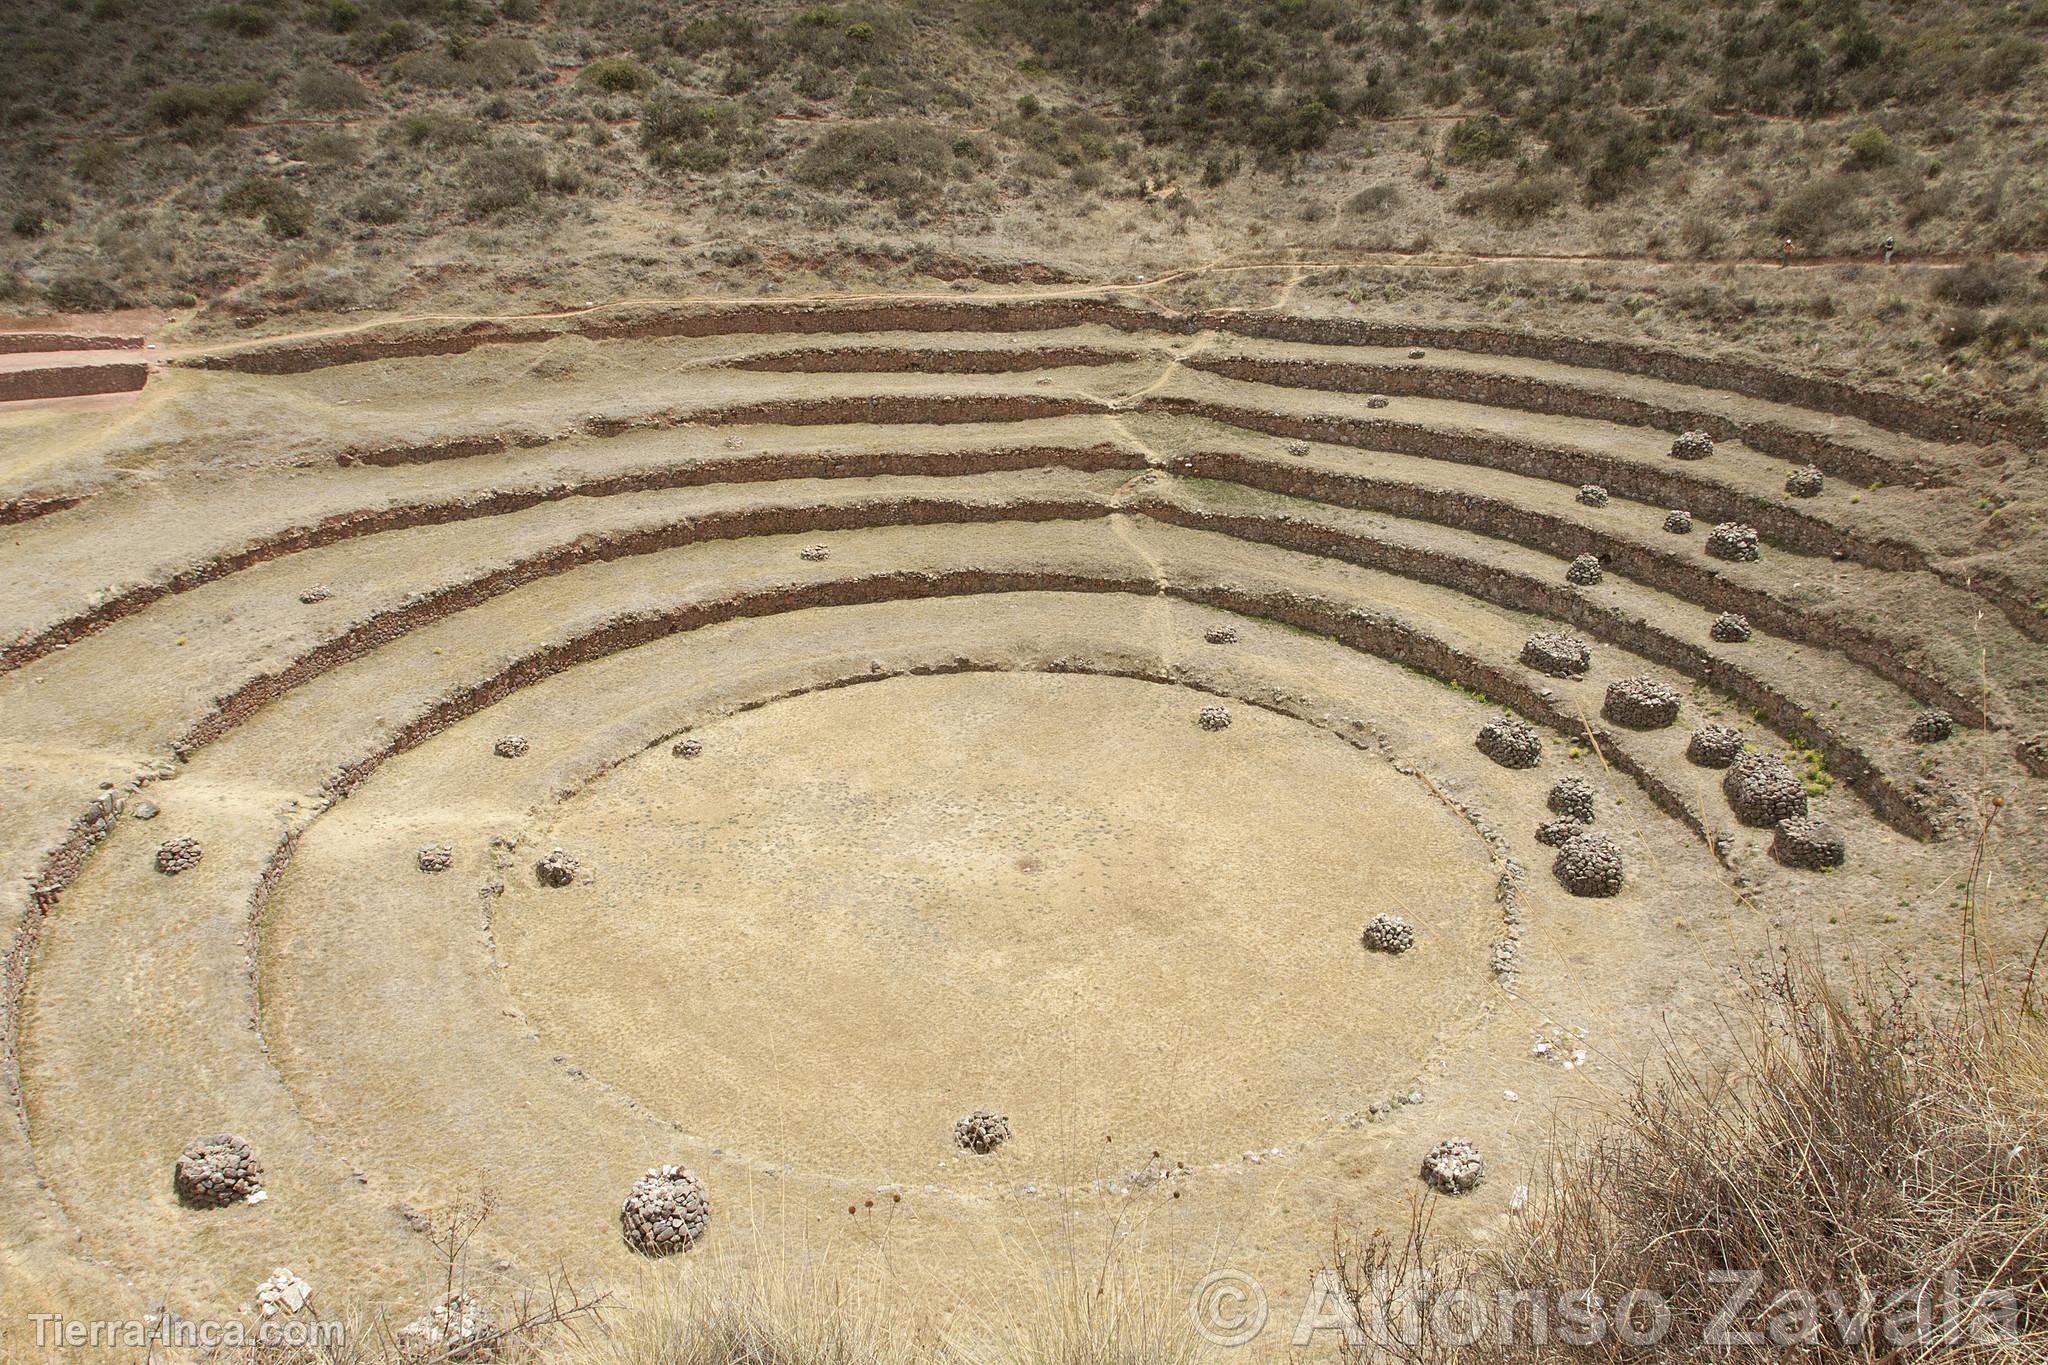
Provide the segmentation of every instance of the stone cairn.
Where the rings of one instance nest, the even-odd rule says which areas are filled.
[[[1953,716],[1947,711],[1939,708],[1932,708],[1919,712],[1908,725],[1908,737],[1916,743],[1931,743],[1944,741],[1953,735],[1955,727]]]
[[[1723,790],[1731,808],[1742,823],[1757,828],[1769,828],[1786,819],[1807,814],[1808,797],[1804,784],[1793,770],[1773,754],[1745,753],[1733,762],[1723,779]]]
[[[465,1291],[456,1291],[438,1299],[428,1311],[396,1332],[400,1362],[481,1361],[497,1358],[500,1336],[495,1320],[482,1302]]]
[[[232,1134],[221,1133],[196,1139],[183,1151],[174,1168],[174,1189],[181,1203],[194,1208],[217,1208],[248,1201],[262,1192],[262,1165],[246,1141]]]
[[[1205,632],[1204,638],[1207,643],[1214,644],[1225,644],[1237,642],[1239,638],[1238,633],[1234,628],[1227,626],[1217,626],[1209,629]]]
[[[1802,815],[1787,818],[1779,822],[1774,833],[1771,852],[1778,861],[1790,867],[1815,870],[1825,870],[1840,866],[1846,857],[1845,840],[1831,825],[1817,818]]]
[[[1284,447],[1289,456],[1304,457],[1310,453],[1311,446],[1306,440],[1289,440]]]
[[[1389,399],[1383,395],[1375,394],[1367,397],[1365,405],[1368,409],[1383,409],[1389,406]]]
[[[1362,943],[1368,950],[1394,955],[1405,953],[1413,947],[1416,938],[1412,927],[1405,919],[1389,914],[1381,913],[1375,915],[1366,925],[1362,935]]]
[[[197,839],[188,835],[179,835],[165,841],[156,850],[154,864],[157,871],[168,876],[174,876],[198,866],[203,857],[203,851]]]
[[[544,886],[555,888],[567,887],[573,883],[580,872],[580,865],[574,857],[557,846],[536,863],[535,871],[539,882]]]
[[[1593,823],[1598,795],[1590,782],[1579,776],[1566,776],[1553,785],[1547,797],[1547,808],[1557,814],[1584,823]]]
[[[1534,833],[1538,843],[1548,847],[1559,848],[1587,831],[1587,824],[1569,816],[1559,816],[1541,822]]]
[[[956,1122],[953,1136],[956,1145],[972,1153],[983,1155],[991,1153],[1011,1139],[1012,1131],[1006,1115],[982,1109],[963,1117]]]
[[[1519,656],[1522,663],[1549,676],[1561,678],[1582,677],[1590,668],[1590,650],[1585,641],[1560,632],[1542,631],[1531,636],[1523,646]]]
[[[1629,728],[1642,730],[1662,728],[1675,723],[1680,705],[1679,693],[1669,685],[1647,676],[1637,676],[1614,681],[1606,690],[1602,712],[1607,719]]]
[[[1228,728],[1232,723],[1232,715],[1228,708],[1220,705],[1202,707],[1197,716],[1197,723],[1202,729],[1214,732]]]
[[[1597,557],[1591,554],[1580,554],[1573,559],[1567,569],[1565,576],[1568,583],[1579,586],[1590,586],[1600,582],[1603,575],[1602,565]]]
[[[312,605],[325,601],[332,596],[331,589],[325,585],[314,585],[301,592],[298,599],[301,604]]]
[[[493,751],[499,757],[509,759],[519,758],[527,754],[529,747],[527,739],[519,735],[506,735],[497,740]]]
[[[1553,863],[1553,874],[1562,886],[1573,895],[1584,897],[1605,897],[1617,894],[1622,887],[1624,870],[1620,849],[1610,836],[1595,832],[1585,832],[1571,839],[1561,847]]]
[[[1752,635],[1752,628],[1746,617],[1739,613],[1727,612],[1717,617],[1710,627],[1710,636],[1714,641],[1722,643],[1740,643],[1748,641]]]
[[[694,759],[702,755],[703,749],[702,741],[694,737],[686,737],[677,741],[671,751],[673,756],[689,759]]]
[[[830,557],[830,552],[828,547],[824,545],[810,545],[799,550],[799,558],[808,562],[822,562]]]
[[[623,1204],[620,1216],[622,1233],[628,1248],[648,1257],[663,1257],[691,1249],[706,1234],[710,1212],[705,1186],[689,1169],[671,1165],[649,1169],[631,1188]]]
[[[435,845],[420,848],[416,854],[417,865],[420,871],[428,873],[437,873],[449,870],[452,865],[452,852],[448,847]]]
[[[1663,529],[1667,532],[1680,535],[1689,534],[1693,529],[1694,523],[1691,514],[1686,510],[1674,509],[1667,512],[1663,522]]]
[[[1462,1195],[1478,1187],[1484,1179],[1484,1165],[1477,1146],[1468,1139],[1460,1137],[1441,1141],[1427,1153],[1421,1164],[1421,1177],[1432,1188],[1445,1195]]]
[[[1480,751],[1501,766],[1514,769],[1535,767],[1541,761],[1542,745],[1540,737],[1534,727],[1512,714],[1504,713],[1480,728],[1475,742]]]
[[[1792,496],[1800,498],[1810,498],[1818,496],[1824,489],[1824,477],[1822,471],[1814,465],[1806,465],[1794,469],[1788,476],[1784,485],[1785,491]]]
[[[1760,559],[1758,536],[1754,528],[1744,523],[1727,522],[1718,524],[1709,533],[1706,543],[1707,552],[1710,556],[1730,562],[1751,562]]]
[[[1673,440],[1669,453],[1675,458],[1683,460],[1698,460],[1711,456],[1714,450],[1714,440],[1706,431],[1688,430]]]
[[[1689,739],[1686,754],[1688,760],[1698,766],[1714,769],[1726,769],[1742,754],[1745,741],[1744,733],[1736,727],[1716,722],[1710,722],[1695,729]]]
[[[1610,500],[1608,490],[1603,486],[1596,484],[1585,484],[1578,489],[1576,499],[1580,504],[1592,507],[1605,507]]]

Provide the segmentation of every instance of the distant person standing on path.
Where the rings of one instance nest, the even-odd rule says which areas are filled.
[[[1892,260],[1895,248],[1895,239],[1888,234],[1882,245],[1884,265],[1888,267],[1892,266]]]
[[[1780,262],[1781,268],[1788,265],[1793,245],[1793,239],[1787,236],[1782,239],[1780,251]]]

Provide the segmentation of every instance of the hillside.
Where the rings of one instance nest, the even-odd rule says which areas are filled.
[[[28,0],[8,20],[0,305],[18,312],[156,306],[246,325],[267,315],[415,309],[518,310],[597,299],[819,288],[897,277],[1129,278],[1219,259],[1467,263],[1473,255],[1600,257],[1592,269],[1515,271],[1511,278],[1578,328],[1627,336],[1702,333],[1790,360],[1848,362],[1864,376],[2028,396],[2040,383],[2048,143],[2040,124],[2048,5],[1715,1],[1703,13],[1650,3],[1254,3],[948,3],[787,7],[462,0],[247,0],[243,3]],[[1794,260],[1873,260],[1889,235],[1906,263],[1979,263],[1965,277],[1837,271],[1816,287],[1719,267],[1772,258],[1790,235]],[[1501,276],[1436,276],[1444,308],[1515,307]],[[1379,291],[1369,269],[1333,291]]]

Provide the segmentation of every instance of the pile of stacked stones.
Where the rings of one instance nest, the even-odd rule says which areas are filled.
[[[956,1145],[973,1153],[987,1155],[1011,1139],[1012,1133],[1007,1116],[993,1111],[982,1110],[964,1116],[956,1122],[954,1136]]]
[[[1758,535],[1754,528],[1746,524],[1729,522],[1717,524],[1710,532],[1705,544],[1709,555],[1730,562],[1753,562],[1760,558]]]
[[[1479,1186],[1484,1177],[1484,1165],[1476,1144],[1461,1136],[1440,1142],[1425,1155],[1421,1168],[1422,1180],[1441,1193],[1455,1195],[1467,1193]]]
[[[1618,893],[1623,885],[1624,871],[1620,848],[1610,836],[1595,832],[1583,832],[1564,842],[1553,863],[1553,876],[1573,895],[1584,897],[1608,897]]]
[[[574,857],[560,847],[552,849],[537,862],[535,870],[537,878],[542,885],[553,888],[567,887],[573,883],[580,871],[580,865]]]
[[[1947,710],[1932,708],[1915,715],[1908,727],[1908,737],[1918,743],[1930,743],[1943,741],[1951,737],[1956,726],[1953,717]]]
[[[1814,870],[1825,870],[1840,866],[1846,855],[1845,843],[1841,835],[1825,822],[1810,816],[1793,816],[1779,822],[1774,832],[1772,855],[1788,866]]]
[[[706,1234],[710,1210],[705,1187],[691,1171],[674,1165],[651,1168],[632,1186],[624,1202],[620,1217],[622,1233],[628,1248],[650,1257],[662,1257],[690,1249]]]
[[[193,1208],[217,1208],[248,1201],[262,1191],[262,1165],[247,1142],[236,1135],[223,1133],[195,1139],[183,1152],[174,1167],[174,1189],[181,1202]]]
[[[1753,827],[1774,829],[1772,854],[1788,866],[1818,870],[1839,866],[1845,857],[1845,842],[1827,822],[1808,816],[1808,796],[1803,782],[1791,768],[1773,755],[1744,752],[1732,762],[1723,780],[1723,791],[1738,819]]]
[[[1402,918],[1384,913],[1375,915],[1367,924],[1362,935],[1362,943],[1368,950],[1394,955],[1405,953],[1414,946],[1415,936],[1412,926]]]
[[[1532,725],[1511,714],[1504,713],[1482,727],[1476,739],[1476,745],[1482,753],[1500,765],[1512,769],[1522,769],[1536,766],[1541,760],[1542,746],[1540,737]]]
[[[1710,636],[1714,641],[1722,643],[1741,643],[1751,639],[1752,629],[1745,616],[1738,613],[1728,612],[1717,617],[1710,627]]]
[[[494,1320],[482,1302],[468,1292],[457,1290],[436,1301],[427,1312],[397,1331],[400,1360],[420,1362],[482,1360],[494,1358],[501,1337]]]
[[[190,836],[176,836],[160,844],[156,851],[154,862],[157,871],[172,877],[196,867],[202,859],[203,853],[200,845],[196,839]]]
[[[1689,739],[1686,755],[1689,760],[1698,766],[1715,769],[1727,769],[1743,751],[1745,736],[1739,728],[1717,722],[1710,722],[1695,729]]]
[[[1585,641],[1560,632],[1542,631],[1534,634],[1525,642],[1519,657],[1524,664],[1551,677],[1571,678],[1584,676],[1590,666],[1590,650]]]
[[[1674,723],[1680,706],[1679,693],[1669,685],[1647,676],[1638,676],[1618,680],[1608,686],[1601,713],[1610,721],[1635,729],[1664,728]]]
[[[1596,807],[1596,794],[1590,783],[1578,776],[1567,776],[1554,784],[1547,798],[1547,804],[1554,817],[1541,823],[1535,832],[1538,842],[1548,847],[1560,848],[1583,833],[1593,821]]]

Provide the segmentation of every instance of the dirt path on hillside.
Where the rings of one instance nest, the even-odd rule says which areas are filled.
[[[1877,256],[1822,256],[1794,259],[1787,265],[1762,257],[1707,262],[1619,253],[1572,254],[1363,251],[1336,257],[1248,262],[1217,261],[1137,279],[1076,285],[1050,285],[968,295],[972,302],[1024,302],[1144,292],[1205,277],[1282,271],[1302,278],[1310,271],[1386,265],[1452,270],[1497,264],[1597,265],[1612,264],[1689,269],[1739,267],[1767,271],[1878,263]],[[827,291],[809,294],[745,295],[712,294],[632,296],[567,309],[503,313],[420,312],[392,314],[352,324],[268,334],[241,340],[166,347],[160,354],[165,359],[223,355],[273,344],[355,335],[381,328],[426,323],[511,323],[570,319],[622,308],[717,304],[731,306],[950,300],[964,297],[950,288],[916,290]],[[1890,267],[1896,270],[1946,268],[1993,259],[1992,255],[1941,254],[1917,257]],[[1283,306],[1299,279],[1290,282],[1269,309]],[[2048,258],[2048,253],[1995,253],[2021,259]]]

